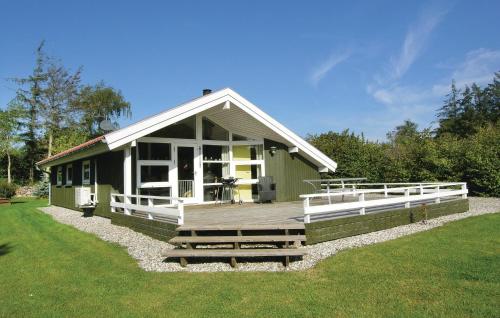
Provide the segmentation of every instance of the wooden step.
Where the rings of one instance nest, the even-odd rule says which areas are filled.
[[[183,225],[176,228],[176,232],[187,231],[228,231],[235,230],[233,231],[242,230],[288,230],[286,229],[295,230],[301,230],[305,229],[304,223],[300,223],[295,223],[268,224],[241,224],[237,225],[233,224],[223,225],[225,224],[217,225]]]
[[[262,235],[252,236],[247,236],[178,236],[171,239],[169,243],[173,244],[192,243],[241,243],[264,242],[283,242],[306,241],[306,235]]]
[[[208,248],[204,249],[171,249],[164,252],[163,256],[166,257],[255,257],[278,256],[303,256],[308,252],[304,249],[290,248],[280,248],[258,249],[251,248],[237,249],[229,249]]]

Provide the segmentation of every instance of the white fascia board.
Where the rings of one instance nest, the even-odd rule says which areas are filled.
[[[278,122],[274,119],[265,113],[256,106],[237,93],[231,90],[230,98],[232,103],[236,105],[261,122],[289,141],[303,151],[313,158],[317,160],[330,170],[335,171],[338,164],[332,160],[316,148]]]
[[[265,113],[249,101],[231,89],[226,88],[201,97],[172,109],[141,121],[137,123],[114,132],[109,133],[105,136],[109,149],[112,150],[138,139],[160,129],[220,104],[224,104],[228,101],[241,109],[263,124],[265,125],[313,158],[330,170],[335,172],[337,164],[327,156],[310,144]]]
[[[111,150],[119,147],[167,126],[175,123],[198,113],[227,101],[227,90],[224,89],[202,97],[189,102],[151,117],[143,120],[124,128],[105,135],[105,138]]]

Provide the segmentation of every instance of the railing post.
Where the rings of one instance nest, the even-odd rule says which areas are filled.
[[[421,195],[425,194],[424,193],[424,189],[422,184],[419,184],[420,194]]]
[[[353,183],[352,188],[352,193],[353,191],[352,196],[355,197],[356,195],[356,187]]]
[[[147,201],[148,199],[148,206],[153,207],[154,206],[153,199],[148,197]]]
[[[116,208],[112,206],[116,201],[115,195],[112,192],[110,195],[111,208],[111,212],[116,212]]]
[[[331,203],[330,188],[330,184],[327,180],[327,189],[328,201],[330,205]]]
[[[461,186],[462,191],[466,192],[462,194],[462,199],[466,199],[467,197],[467,184],[465,183],[464,182]]]
[[[309,207],[310,202],[308,201],[311,200],[307,197],[308,198],[305,198],[303,203],[304,207],[304,223],[310,223],[310,216],[311,215],[307,214],[307,210]]]
[[[410,195],[410,189],[405,189],[404,192],[404,196],[409,200],[405,202],[405,208],[410,208],[410,203],[409,199]]]
[[[131,196],[129,195],[124,195],[124,203],[127,204],[132,204],[131,201]],[[132,213],[131,209],[127,208],[124,209],[124,214],[127,215],[131,215]]]
[[[178,219],[178,225],[183,225],[184,223],[184,204],[182,200],[179,200],[178,203],[179,216]]]
[[[365,200],[365,195],[363,192],[358,194],[360,195],[358,196],[359,202],[364,202]],[[366,211],[366,209],[363,205],[360,209],[360,213],[361,215],[365,215]]]
[[[387,184],[384,184],[384,197],[387,198],[388,196],[388,191]]]
[[[440,197],[440,187],[439,184],[436,188],[437,198],[436,196],[435,203],[439,203],[441,202]]]

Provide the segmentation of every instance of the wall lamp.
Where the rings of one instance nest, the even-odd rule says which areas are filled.
[[[271,150],[269,150],[271,155],[274,155],[276,153],[277,149],[277,147],[273,146],[272,145],[269,149]]]

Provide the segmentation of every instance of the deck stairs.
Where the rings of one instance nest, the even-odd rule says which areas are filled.
[[[306,241],[304,223],[289,223],[285,224],[260,224],[238,225],[212,225],[196,226],[184,225],[177,228],[177,235],[168,242],[178,247],[168,250],[162,255],[168,258],[178,258],[182,266],[186,266],[189,259],[199,258],[210,259],[229,259],[232,267],[237,267],[237,258],[257,258],[267,259],[282,258],[284,266],[288,266],[291,259],[299,258],[305,255],[305,250],[297,247]]]

